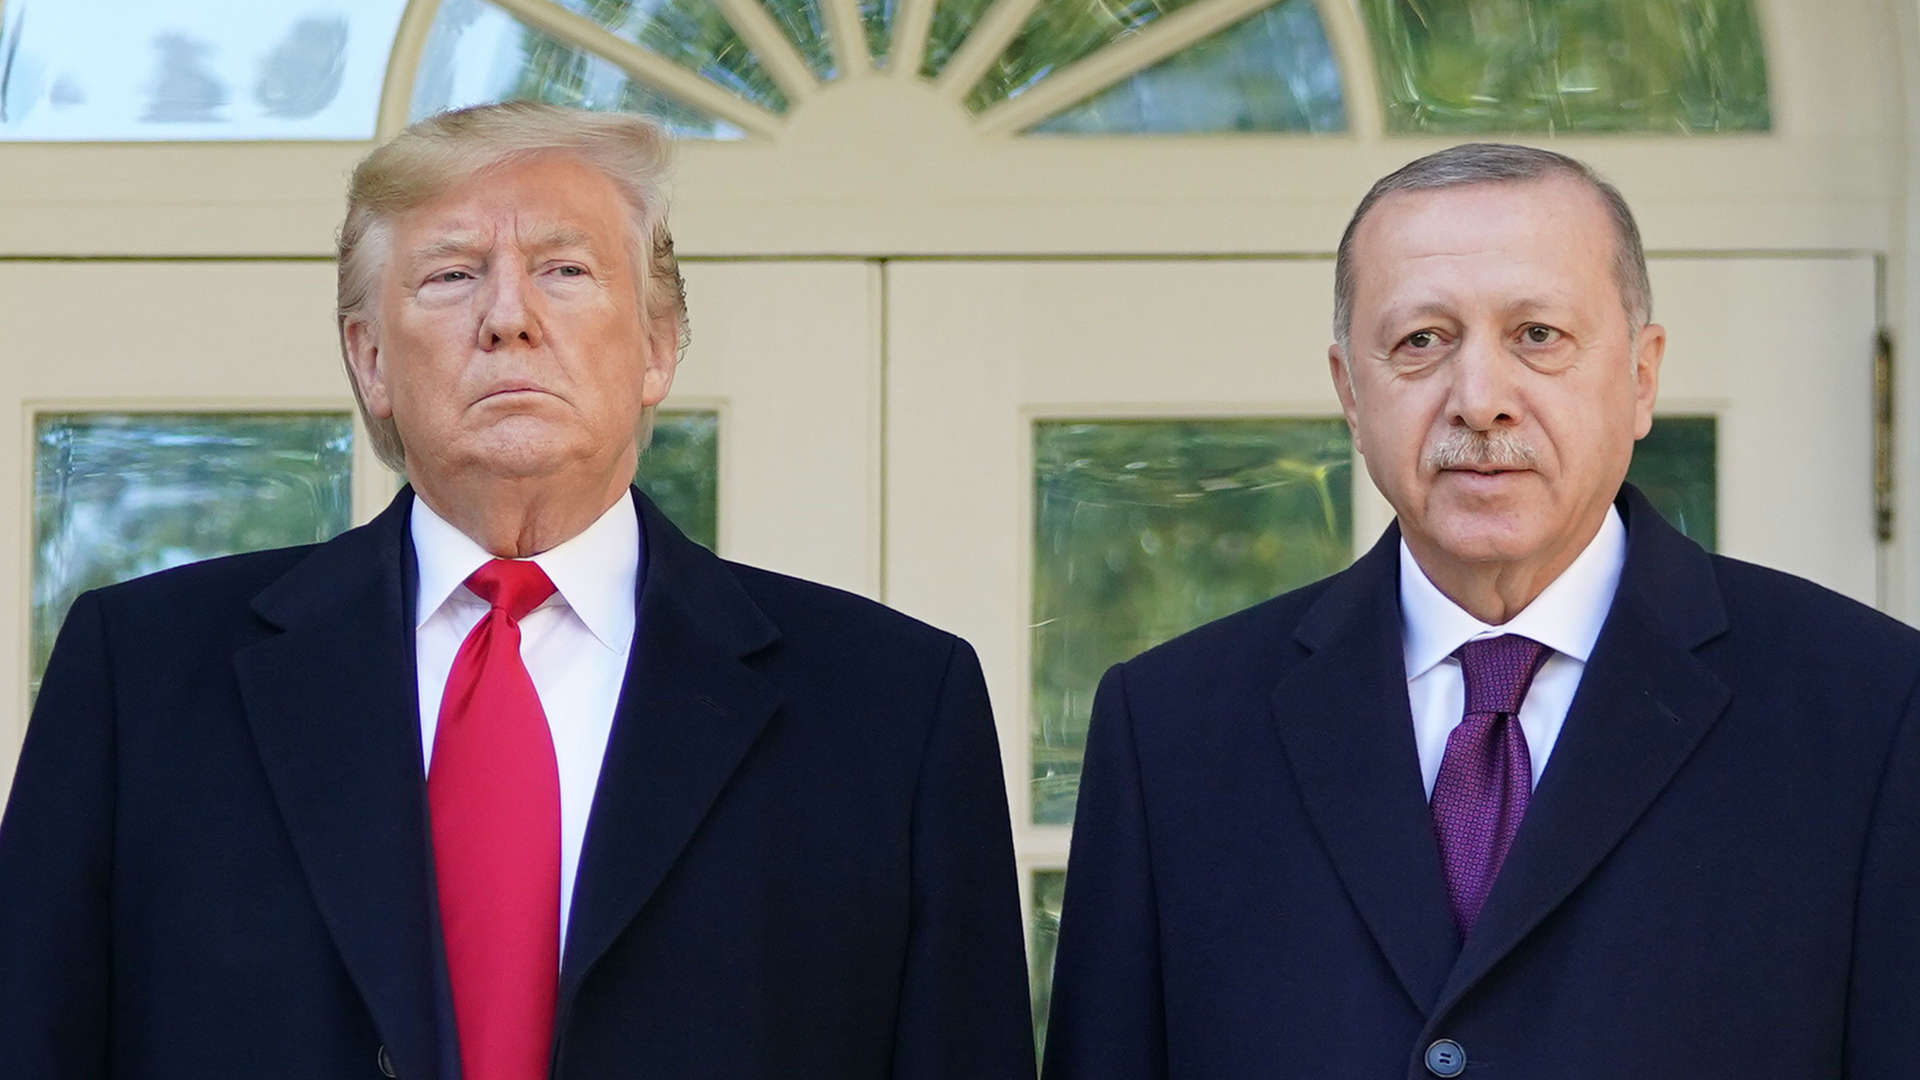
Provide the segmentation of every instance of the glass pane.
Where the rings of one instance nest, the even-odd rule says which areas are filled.
[[[622,38],[676,62],[736,94],[776,112],[786,112],[789,102],[712,0],[555,0],[558,5],[593,21]]]
[[[1060,870],[1040,870],[1032,874],[1032,905],[1030,915],[1031,949],[1031,997],[1037,1050],[1044,1049],[1066,874]]]
[[[1031,129],[1034,134],[1146,134],[1250,131],[1269,132],[1325,132],[1345,129],[1339,71],[1312,0],[1284,1],[1193,45]]]
[[[993,0],[938,0],[930,25],[927,46],[920,73],[928,77],[935,77],[942,71],[963,43],[967,36],[992,4]]]
[[[712,411],[657,412],[651,442],[642,455],[636,477],[636,484],[687,536],[711,550],[717,550],[718,414]]]
[[[1035,518],[1031,647],[1033,821],[1044,825],[1072,820],[1092,693],[1105,669],[1181,632],[1334,572],[1352,561],[1351,440],[1342,419],[1278,419],[1043,421],[1034,425]]]
[[[1453,0],[1438,4],[1416,0],[1360,0],[1374,46],[1389,131],[1464,134],[1522,132],[1702,132],[1770,129],[1766,70],[1756,14],[1748,0]]]
[[[504,11],[481,0],[442,0],[423,51],[409,113],[415,121],[448,109],[506,100],[525,99],[597,110],[642,113],[660,121],[673,135],[692,138],[743,139],[741,129],[629,79],[623,71],[599,57],[572,49],[528,27]]]
[[[0,140],[202,140],[247,139],[362,140],[372,138],[387,64],[405,0],[316,0],[296,6],[239,0],[7,0],[0,7]]]
[[[968,94],[965,105],[976,113],[1002,100],[1013,97],[1057,69],[1070,64],[1192,2],[1188,0],[1042,0],[1023,28]]]
[[[885,68],[890,51],[892,26],[897,12],[898,0],[857,0],[857,8],[864,30],[868,51],[876,68]]]
[[[83,591],[193,561],[238,552],[316,542],[341,532],[349,525],[352,424],[348,414],[82,414],[42,415],[36,422],[30,688],[35,693],[54,639],[71,603]]]
[[[823,14],[817,0],[760,0],[775,22],[779,24],[816,77],[822,80],[832,79],[837,73],[829,42]]]
[[[1627,480],[1639,487],[1668,522],[1711,552],[1717,549],[1717,424],[1714,416],[1658,416],[1649,434],[1636,444]]]

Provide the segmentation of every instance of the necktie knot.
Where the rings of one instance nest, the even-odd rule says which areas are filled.
[[[482,566],[466,579],[465,583],[472,592],[493,607],[502,610],[509,619],[517,623],[554,593],[557,589],[539,566],[530,560],[493,559]]]
[[[1519,635],[1507,634],[1498,637],[1470,640],[1454,653],[1462,663],[1466,694],[1465,712],[1468,716],[1492,713],[1516,715],[1533,679],[1551,650],[1541,643]]]

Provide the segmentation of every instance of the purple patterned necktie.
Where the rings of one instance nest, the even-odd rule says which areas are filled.
[[[1532,679],[1550,653],[1546,645],[1512,634],[1467,642],[1455,654],[1462,663],[1466,692],[1465,718],[1451,731],[1430,802],[1449,901],[1462,939],[1471,930],[1512,842],[1531,796],[1531,764],[1527,741],[1516,716]]]

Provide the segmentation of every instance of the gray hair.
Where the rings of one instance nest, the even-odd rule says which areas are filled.
[[[347,213],[338,238],[337,318],[344,361],[347,357],[346,326],[351,322],[376,325],[378,284],[391,255],[393,220],[429,203],[468,177],[547,153],[572,156],[607,177],[623,196],[631,215],[630,249],[639,286],[642,317],[668,335],[683,353],[688,341],[684,288],[667,223],[664,184],[671,158],[669,137],[656,122],[630,114],[590,112],[525,101],[516,101],[445,112],[416,123],[360,161],[349,184]],[[347,375],[376,454],[388,467],[404,471],[405,453],[395,422],[371,416],[349,362]],[[639,441],[644,447],[653,422],[651,406],[639,418]]]
[[[1344,347],[1349,345],[1356,283],[1352,247],[1360,223],[1378,201],[1400,191],[1430,191],[1486,184],[1522,183],[1564,174],[1585,183],[1604,202],[1616,234],[1614,274],[1632,337],[1652,319],[1652,295],[1641,236],[1631,210],[1618,190],[1584,163],[1563,154],[1536,148],[1500,143],[1465,143],[1421,157],[1376,182],[1358,205],[1341,238],[1336,256],[1333,331]]]

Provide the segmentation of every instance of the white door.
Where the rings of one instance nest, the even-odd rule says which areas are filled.
[[[1023,883],[1036,923],[1036,977],[1045,980],[1049,907],[1058,903],[1085,724],[1095,681],[1106,666],[1193,625],[1336,570],[1375,541],[1392,515],[1352,455],[1327,370],[1332,268],[1330,260],[930,261],[888,267],[887,600],[969,638],[980,650],[999,719]],[[1872,496],[1871,362],[1875,330],[1875,266],[1868,257],[1655,259],[1655,316],[1671,332],[1656,431],[1636,454],[1635,470],[1663,510],[1720,551],[1804,575],[1869,604],[1876,600],[1876,544]]]

